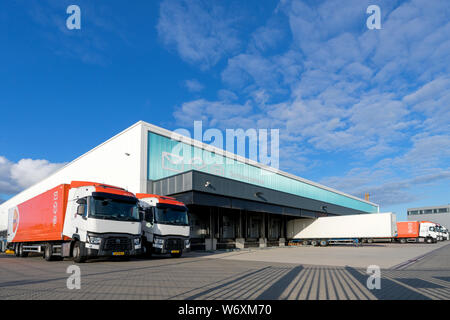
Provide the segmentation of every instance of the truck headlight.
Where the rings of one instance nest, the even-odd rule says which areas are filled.
[[[101,238],[99,237],[87,236],[87,242],[91,244],[100,244],[101,242]]]
[[[141,241],[140,238],[134,238],[134,245],[140,245]]]
[[[185,241],[185,248],[190,248],[190,240],[188,239],[186,240]]]

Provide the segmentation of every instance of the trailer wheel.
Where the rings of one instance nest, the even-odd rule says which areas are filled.
[[[311,243],[312,246],[318,246],[319,244],[320,243],[316,240],[312,240]]]
[[[400,241],[400,243],[404,244],[408,241],[404,238],[401,238]]]
[[[19,257],[26,257],[28,256],[28,252],[24,252],[24,247],[23,249],[24,244],[22,243],[21,242],[18,246]]]
[[[370,244],[374,243],[373,242],[373,239],[369,238],[368,240],[367,238],[367,243]]]
[[[308,246],[310,244],[308,240],[304,240],[303,242],[302,240],[302,245],[304,246]]]
[[[47,261],[53,261],[52,250],[52,245],[50,244],[46,244],[45,248],[44,249],[44,259]]]
[[[15,243],[14,246],[14,254],[16,257],[20,257],[20,254],[19,249],[20,243]]]
[[[324,247],[328,245],[328,241],[324,240],[321,240],[320,242],[320,246]]]
[[[73,248],[73,256],[74,262],[78,263],[82,263],[86,261],[87,257],[83,255],[81,245],[79,241],[76,241]]]

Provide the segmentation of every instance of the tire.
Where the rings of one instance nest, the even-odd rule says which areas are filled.
[[[147,258],[151,258],[152,256],[152,244],[150,243],[145,242],[144,246],[145,250],[145,253],[144,251],[143,256]]]
[[[312,240],[311,243],[312,246],[318,246],[319,244],[320,243],[316,240]]]
[[[304,246],[308,246],[310,244],[308,240],[304,240],[303,242],[302,240],[302,245]]]
[[[373,239],[367,239],[367,243],[370,244],[374,243],[373,242]]]
[[[14,254],[16,257],[20,257],[19,246],[20,248],[20,243],[16,243],[15,245],[14,243]]]
[[[320,246],[324,247],[328,245],[328,241],[324,240],[321,240],[320,242]]]
[[[28,256],[28,252],[24,252],[24,247],[23,249],[24,244],[22,243],[21,242],[18,246],[18,250],[19,254],[18,256],[23,258]]]
[[[78,263],[82,263],[86,261],[87,257],[84,255],[83,254],[81,244],[79,241],[76,241],[73,247],[73,258],[74,262]]]
[[[433,243],[433,239],[431,238],[427,238],[426,241],[426,243],[430,243],[429,244]]]
[[[52,246],[51,244],[47,244],[44,249],[44,259],[47,261],[53,261],[52,250]]]
[[[170,253],[170,254],[172,258],[180,258],[182,255],[182,251],[181,249],[179,253]]]
[[[404,238],[401,238],[400,241],[401,244],[404,244],[408,241]]]

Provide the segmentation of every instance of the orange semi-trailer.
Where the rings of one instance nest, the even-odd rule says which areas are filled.
[[[140,242],[141,226],[139,218],[138,200],[135,195],[123,189],[117,187],[91,182],[74,181],[70,184],[63,184],[42,193],[35,197],[8,209],[8,230],[7,241],[13,248],[16,256],[25,257],[31,252],[43,252],[46,260],[60,260],[65,257],[73,257],[76,262],[83,262],[90,257],[105,256],[128,256],[140,253]]]

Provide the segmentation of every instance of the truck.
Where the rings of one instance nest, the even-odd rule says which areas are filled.
[[[61,184],[36,196],[8,209],[8,220],[7,241],[17,257],[27,257],[30,252],[42,253],[45,261],[61,260],[65,257],[73,257],[74,262],[81,263],[92,257],[116,256],[125,259],[141,253],[141,224],[139,218],[138,200],[135,195],[121,188],[100,183],[81,181],[73,181],[69,184]]]
[[[135,194],[139,200],[142,226],[142,247],[144,256],[151,257],[153,253],[158,254],[169,254],[173,257],[181,257],[184,251],[190,250],[190,228],[188,216],[188,208],[181,202],[172,197],[163,196],[151,194],[139,194]]]
[[[438,241],[438,234],[436,230],[436,224],[428,221],[403,221],[401,222],[397,222],[397,226],[398,234],[395,241],[402,243],[413,242],[419,242],[434,243]]]
[[[448,230],[443,226],[439,224],[436,224],[436,228],[438,235],[438,241],[441,241],[448,240]]]
[[[314,219],[310,219],[306,218],[290,220],[287,224],[287,234],[291,244],[297,244],[319,246],[325,246],[332,244],[350,242],[356,244],[360,244],[363,242],[372,242],[378,239],[387,239],[390,241],[397,236],[397,231],[396,216],[391,212],[383,213],[363,214],[321,217]]]
[[[448,229],[445,227],[443,227],[444,240],[450,240],[450,235]]]

